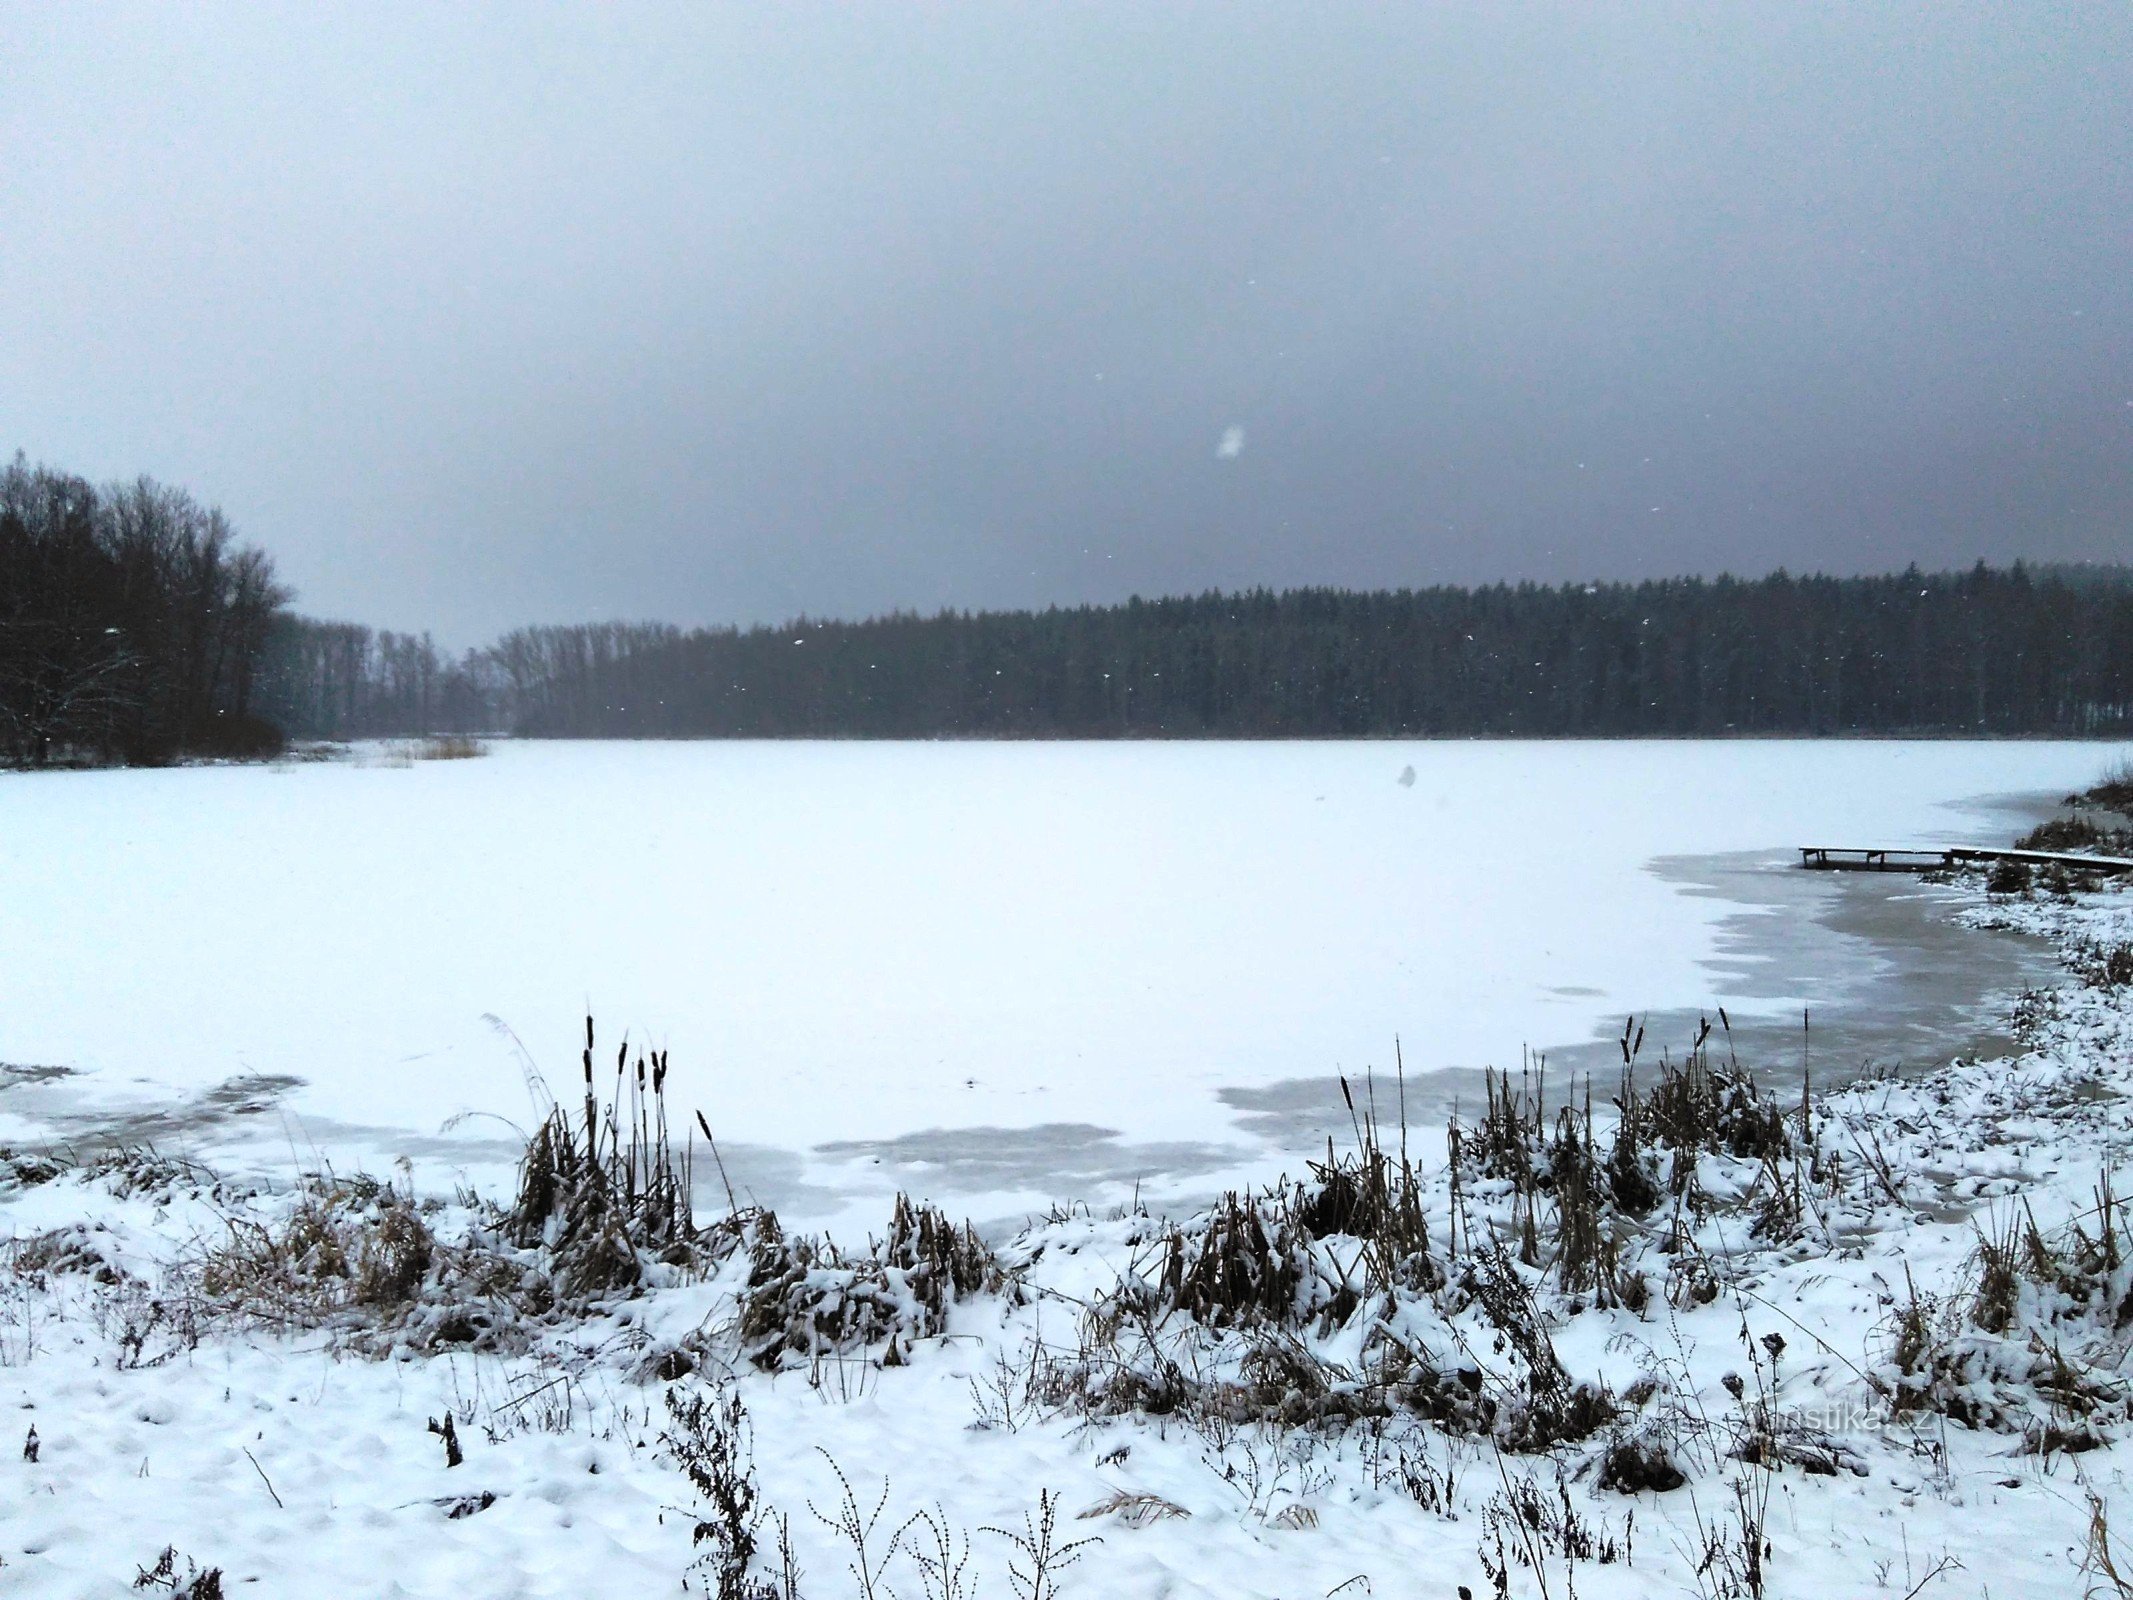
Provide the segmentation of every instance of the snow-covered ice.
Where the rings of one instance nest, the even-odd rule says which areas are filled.
[[[506,1023],[554,1082],[571,1077],[582,1014],[671,1050],[679,1101],[705,1111],[743,1184],[791,1216],[870,1223],[894,1187],[923,1185],[928,1167],[980,1218],[1014,1216],[1064,1194],[1191,1193],[1274,1170],[1292,1154],[1239,1121],[1239,1098],[1389,1063],[1398,1036],[1412,1079],[1590,1039],[1625,1013],[1713,1007],[1772,1015],[1835,1000],[1831,974],[1740,971],[1741,905],[1653,866],[1666,859],[1740,854],[1776,873],[1799,842],[1904,843],[2004,837],[2009,824],[1979,797],[2058,794],[2092,779],[2107,751],[2053,742],[1653,742],[1188,744],[516,744],[474,761],[326,764],[0,776],[0,1062],[68,1072],[0,1094],[0,1139],[79,1138],[112,1128],[268,1175],[324,1159],[383,1171],[404,1155],[427,1185],[502,1179],[529,1106]],[[1839,893],[1790,877],[1789,897]],[[1837,965],[1872,973],[1864,947]]]

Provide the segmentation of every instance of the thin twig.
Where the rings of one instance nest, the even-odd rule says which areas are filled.
[[[286,1509],[270,1480],[249,1449],[241,1447],[265,1485],[278,1508]]]

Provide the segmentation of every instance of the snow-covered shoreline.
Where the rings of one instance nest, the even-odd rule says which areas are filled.
[[[1006,1242],[962,1283],[935,1284],[946,1334],[910,1322],[916,1255],[767,1253],[761,1228],[690,1267],[647,1262],[637,1289],[470,1331],[390,1300],[310,1315],[205,1294],[201,1267],[251,1238],[283,1238],[304,1193],[242,1193],[182,1165],[121,1158],[58,1172],[18,1154],[1,1197],[0,1385],[25,1439],[4,1451],[0,1579],[19,1594],[119,1594],[167,1548],[258,1593],[553,1594],[716,1587],[691,1538],[700,1500],[677,1468],[666,1395],[738,1396],[750,1421],[760,1509],[782,1511],[808,1596],[863,1593],[837,1507],[848,1478],[861,1518],[886,1494],[870,1560],[915,1512],[973,1543],[964,1592],[1010,1594],[1026,1517],[1054,1504],[1057,1542],[1100,1535],[1057,1580],[1060,1595],[1490,1593],[1484,1562],[1506,1561],[1510,1593],[1748,1593],[1741,1520],[1762,1526],[1765,1593],[2010,1594],[2078,1589],[2095,1505],[2133,1527],[2122,1462],[2123,1252],[2096,1207],[2133,1120],[2133,986],[2074,976],[2094,951],[2133,942],[2133,896],[2109,889],[2009,901],[1971,884],[1965,918],[2045,934],[2067,952],[2071,980],[2020,1005],[2021,1054],[1819,1096],[1790,1158],[1704,1151],[1687,1174],[1650,1155],[1662,1196],[1643,1220],[1608,1210],[1608,1261],[1569,1288],[1562,1192],[1492,1177],[1472,1153],[1457,1195],[1442,1162],[1424,1161],[1415,1189],[1429,1250],[1393,1267],[1413,1291],[1350,1304],[1332,1284],[1367,1280],[1368,1225],[1320,1221],[1268,1255],[1300,1264],[1265,1314],[1231,1315],[1177,1287],[1210,1250],[1210,1221],[1066,1210]],[[1507,1420],[1542,1388],[1488,1281],[1507,1268],[1568,1384],[1606,1401],[1547,1441]],[[407,1202],[440,1242],[494,1232],[494,1217],[464,1197]],[[1633,1443],[1688,1479],[1630,1495],[1611,1487]],[[1451,1416],[1396,1348],[1421,1353],[1442,1396],[1467,1382],[1496,1421]],[[907,1537],[882,1580],[907,1596],[939,1591]],[[803,1311],[801,1336],[751,1340],[742,1311]],[[2012,1241],[2014,1269],[1982,1282],[1992,1240]],[[464,1462],[454,1467],[430,1424],[451,1415]],[[756,1575],[773,1583],[775,1521],[764,1523]],[[1177,1360],[1178,1393],[1152,1397],[1143,1380]],[[872,1293],[884,1324],[841,1309]],[[773,1299],[766,1260],[790,1269]],[[1277,1346],[1297,1365],[1268,1381]],[[1537,1247],[1519,1250],[1522,1206]]]

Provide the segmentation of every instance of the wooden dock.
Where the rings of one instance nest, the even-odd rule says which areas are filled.
[[[2133,873],[2133,859],[2065,852],[1983,847],[1893,848],[1800,846],[1801,865],[1809,870],[1868,872],[1926,872],[1970,864],[2012,861],[2032,867],[2112,873]]]

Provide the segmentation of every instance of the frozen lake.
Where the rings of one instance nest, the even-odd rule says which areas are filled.
[[[2034,951],[1938,921],[1935,892],[1905,879],[1833,880],[1791,869],[1794,845],[2003,841],[2028,807],[2093,780],[2116,752],[2094,743],[1778,742],[1214,744],[498,744],[485,760],[0,776],[0,1142],[128,1136],[285,1174],[320,1157],[379,1170],[404,1155],[426,1184],[503,1183],[530,1105],[506,1023],[559,1090],[569,1091],[588,1004],[608,1055],[623,1032],[670,1050],[681,1103],[709,1117],[737,1183],[795,1217],[879,1226],[884,1192],[902,1184],[987,1219],[1071,1198],[1188,1194],[1288,1166],[1321,1135],[1335,1071],[1388,1070],[1401,1039],[1414,1107],[1429,1112],[1529,1046],[1560,1062],[1607,1060],[1589,1042],[1650,1011],[1658,1043],[1719,1004],[1779,1066],[1797,1061],[1800,1007],[1814,1006],[1817,1075],[1874,1059],[1922,1063],[1961,1048],[1997,994],[2045,968]]]

